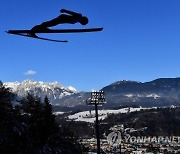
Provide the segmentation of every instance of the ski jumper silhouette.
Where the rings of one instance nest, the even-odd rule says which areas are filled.
[[[55,18],[49,21],[44,22],[39,25],[34,26],[31,30],[32,32],[29,34],[32,36],[37,37],[33,31],[44,30],[48,29],[50,27],[57,26],[55,25],[62,24],[70,24],[81,23],[79,24],[84,25],[88,24],[88,18],[79,13],[78,13],[64,9],[61,9],[60,11],[62,14]]]
[[[61,14],[59,16],[53,19],[34,26],[33,28],[29,30],[25,29],[19,30],[10,30],[6,31],[7,33],[22,36],[32,38],[49,41],[58,42],[69,42],[66,40],[58,40],[41,37],[40,37],[35,34],[44,33],[78,33],[91,32],[95,32],[102,31],[103,29],[103,27],[95,28],[74,29],[54,29],[48,28],[55,26],[59,24],[70,24],[81,23],[79,24],[84,25],[88,24],[88,18],[80,13],[75,12],[64,9],[62,9],[60,10]]]

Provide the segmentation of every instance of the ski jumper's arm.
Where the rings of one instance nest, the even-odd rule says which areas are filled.
[[[61,9],[60,12],[62,13],[66,13],[71,15],[74,16],[82,17],[82,14],[74,12],[69,10],[63,9]]]

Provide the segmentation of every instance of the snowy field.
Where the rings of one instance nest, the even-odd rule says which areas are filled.
[[[98,115],[99,120],[104,120],[108,115],[113,114],[124,113],[128,113],[137,111],[153,109],[157,109],[157,107],[146,108],[140,107],[136,108],[130,107],[129,108],[125,108],[114,110],[98,110],[98,113],[99,117]],[[95,121],[95,110],[90,110],[88,111],[84,111],[73,114],[68,116],[68,120],[78,121],[82,121],[92,123],[96,122]],[[65,113],[67,112],[54,112],[54,115],[60,115]],[[169,106],[172,108],[176,108],[176,106],[172,105],[173,106]],[[162,107],[160,108],[166,108],[166,106]]]
[[[64,114],[66,112],[62,112],[58,111],[60,112],[54,112],[53,114],[57,116],[58,115]]]
[[[93,110],[89,111],[85,111],[76,113],[77,114],[69,115],[68,118],[70,120],[79,121],[83,121],[91,123],[94,123],[95,121],[95,111]],[[110,114],[126,113],[138,111],[145,109],[151,109],[149,108],[141,108],[143,107],[137,108],[133,108],[129,107],[131,108],[126,108],[115,110],[98,110],[99,120],[103,120]]]

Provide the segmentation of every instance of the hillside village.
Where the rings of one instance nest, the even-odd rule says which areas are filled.
[[[137,128],[128,127],[129,124],[122,122],[124,124],[117,120],[119,116],[127,120],[131,124],[131,118],[125,118],[126,116],[129,117],[134,113],[134,118],[132,119],[136,121],[137,125],[140,125],[136,117],[143,118],[139,115],[142,114],[144,117],[146,113],[153,115],[152,113],[157,114],[158,112],[162,117],[166,118],[167,114],[173,118],[175,116],[178,121],[179,118],[180,107],[173,106],[169,107],[156,108],[158,107],[150,108],[134,108],[130,107],[117,110],[99,110],[100,130],[103,131],[101,136],[101,140],[100,144],[101,144],[102,153],[115,153],[113,152],[119,153],[121,150],[121,153],[133,154],[156,153],[180,153],[180,134],[179,130],[173,133],[165,133],[169,130],[162,130],[165,131],[158,135],[157,133],[154,134],[147,129],[151,129],[147,126],[149,125],[139,128],[135,125],[133,126]],[[67,122],[73,122],[73,128],[76,132],[76,127],[75,122],[78,125],[84,124],[80,122],[84,122],[87,123],[87,127],[91,127],[93,130],[88,130],[93,132],[95,119],[94,111],[85,111],[81,112],[75,113],[71,115],[66,115],[65,118]],[[89,137],[82,134],[82,136],[80,135],[79,141],[88,149],[92,152],[96,152],[97,145],[96,142],[95,134],[91,134]],[[120,140],[117,139],[117,143],[113,145],[107,135],[114,133],[119,133]],[[155,124],[160,123],[163,120],[154,119]],[[111,125],[112,120],[110,120],[113,116],[114,121]],[[84,126],[84,130],[80,130],[86,132],[86,126]],[[180,128],[179,123],[178,126],[174,124],[175,127]],[[142,118],[142,124],[144,122]],[[165,114],[160,114],[161,112]],[[57,113],[55,113],[58,117]],[[63,113],[60,114],[63,115]]]

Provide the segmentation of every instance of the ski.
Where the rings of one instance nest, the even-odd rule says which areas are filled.
[[[28,34],[16,33],[11,33],[9,34],[13,34],[26,37],[30,37],[31,38],[43,40],[55,42],[60,42],[65,43],[69,41],[66,40],[58,40],[50,39],[42,37],[37,36],[37,37],[32,36]],[[7,33],[9,33],[8,31]]]
[[[80,29],[54,29],[38,30],[34,30],[33,33],[78,33],[89,32],[93,32],[102,31],[103,30],[102,26],[101,28],[96,28]],[[30,33],[33,31],[31,30],[11,30],[7,31],[7,33],[14,34],[24,33],[28,34],[26,33]]]

